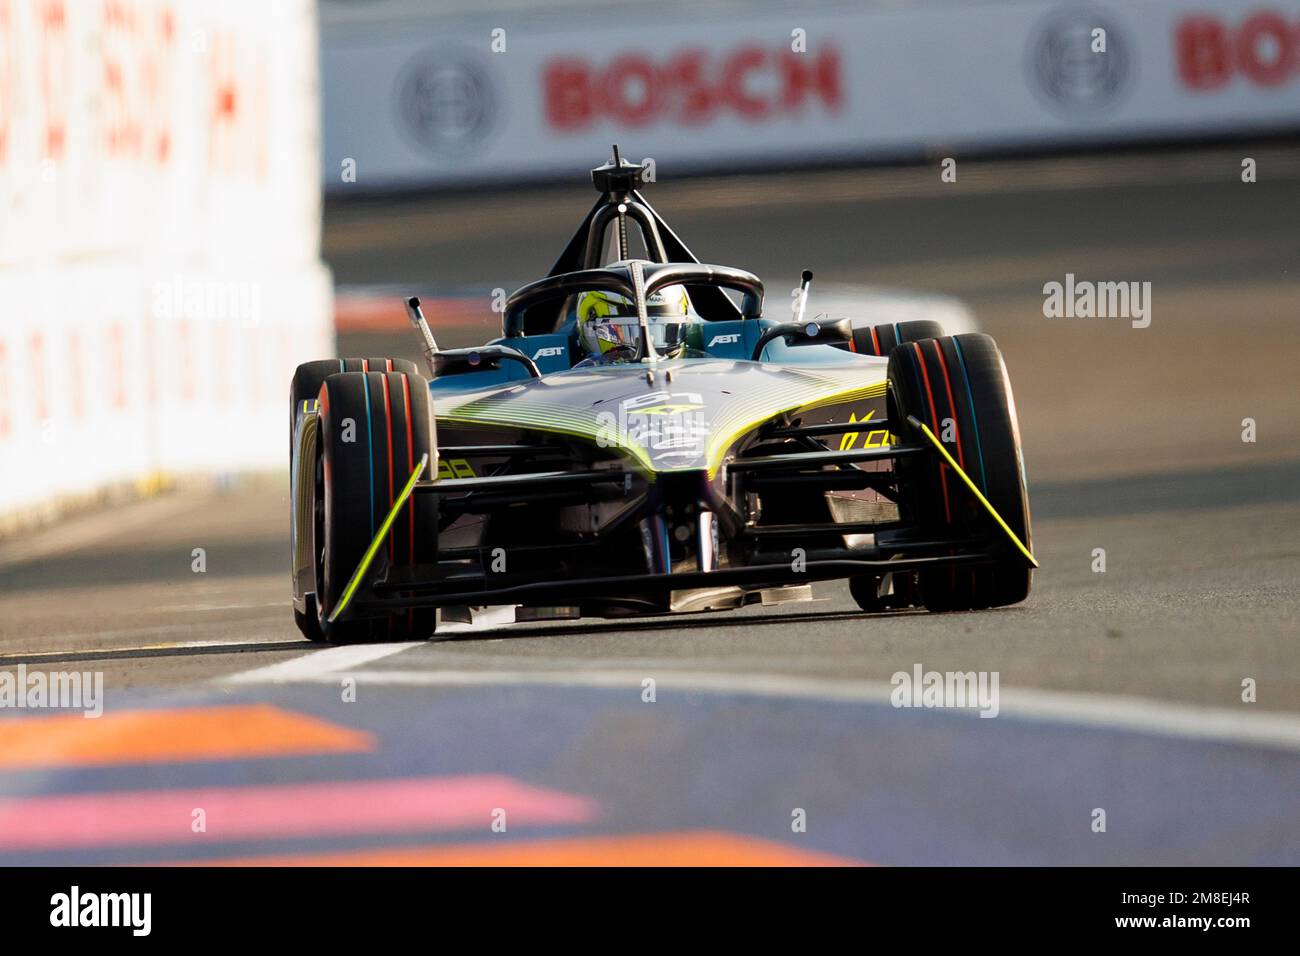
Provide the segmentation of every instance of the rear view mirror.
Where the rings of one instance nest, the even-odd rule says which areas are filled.
[[[763,350],[770,341],[777,338],[784,338],[787,344],[792,346],[818,344],[835,345],[847,343],[852,340],[852,320],[846,317],[839,319],[781,323],[772,326],[765,330],[758,340],[750,359],[758,362]]]

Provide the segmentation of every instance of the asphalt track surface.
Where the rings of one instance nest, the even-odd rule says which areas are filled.
[[[1017,393],[1042,571],[1024,606],[982,613],[861,615],[842,585],[817,586],[815,602],[678,618],[458,628],[431,645],[317,650],[297,640],[286,604],[286,491],[282,477],[184,491],[68,520],[42,532],[0,542],[0,669],[102,671],[104,717],[0,712],[0,860],[11,862],[125,861],[464,862],[1286,863],[1300,863],[1300,458],[1297,447],[1300,156],[1292,144],[979,164],[960,162],[957,184],[940,184],[936,170],[831,171],[674,183],[663,170],[650,198],[701,258],[752,268],[778,300],[806,266],[828,281],[931,289],[963,297],[1003,348]],[[324,250],[342,284],[393,283],[423,294],[511,288],[543,272],[592,198],[587,186],[542,191],[341,205],[327,211]],[[1082,279],[1151,281],[1154,320],[1145,330],[1121,320],[1044,319],[1042,285],[1070,272]],[[998,672],[999,716],[889,706],[890,676],[916,667]],[[393,351],[384,336],[344,343],[349,353]],[[1257,158],[1259,182],[1240,183],[1241,157]],[[450,338],[492,334],[487,312],[481,328],[448,330]],[[206,548],[207,572],[191,572],[192,548]],[[1256,419],[1257,442],[1240,441],[1244,417]],[[1106,549],[1106,572],[1092,571],[1094,548]],[[1107,832],[1092,832],[1095,809],[1106,810]],[[1242,702],[1244,679],[1256,682],[1256,702]]]

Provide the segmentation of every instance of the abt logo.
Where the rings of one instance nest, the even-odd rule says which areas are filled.
[[[560,346],[551,346],[549,347],[543,347],[538,349],[533,356],[534,362],[539,358],[560,356],[564,354],[564,347]]]
[[[731,334],[723,334],[715,335],[708,343],[706,347],[710,347],[721,344],[737,344],[740,340],[740,333],[733,333]]]
[[[771,49],[747,45],[721,53],[700,49],[683,50],[660,62],[636,51],[624,53],[603,64],[577,57],[559,57],[543,67],[544,106],[548,125],[559,131],[579,131],[602,119],[626,126],[638,127],[664,121],[685,125],[701,125],[727,113],[752,122],[798,115],[817,103],[832,111],[839,111],[843,100],[839,52],[834,47],[824,46],[817,52],[795,53],[785,48]]]
[[[1272,87],[1280,86],[1300,74],[1300,22],[1290,23],[1283,15],[1272,12],[1257,12],[1235,26],[1209,15],[1188,16],[1178,23],[1175,36],[1179,75],[1184,85],[1192,90],[1214,90],[1224,86],[1238,73],[1257,86]]]

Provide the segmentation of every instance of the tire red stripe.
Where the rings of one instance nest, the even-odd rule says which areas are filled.
[[[949,407],[952,413],[953,429],[957,447],[957,458],[960,466],[965,469],[964,459],[953,394],[949,372],[938,341],[932,339],[944,376],[944,381],[949,401]]]
[[[403,373],[402,380],[406,414],[408,467],[414,471],[413,433],[412,406],[408,377]],[[415,561],[415,509],[413,501],[408,507],[409,529],[409,562],[413,565]]]
[[[413,434],[412,407],[408,376],[403,373],[402,382],[406,416],[407,444],[408,458],[407,467],[414,470],[413,453]],[[408,526],[409,564],[413,566],[415,562],[415,501],[408,501],[407,508],[409,525]],[[407,616],[408,634],[414,633],[414,609],[408,609]]]
[[[932,427],[938,427],[938,417],[930,381],[923,354],[918,343],[912,343],[921,370],[931,413],[931,421]],[[946,465],[941,463],[940,468],[941,487],[944,501],[945,523],[951,524],[951,513],[947,488]]]
[[[393,459],[393,435],[391,402],[388,381],[385,375],[381,380],[387,426],[387,460],[389,481],[388,486],[389,492],[386,510],[391,509],[395,498]],[[391,562],[394,558],[394,537],[390,531],[388,542]]]
[[[936,340],[932,340],[942,371],[947,394],[957,448],[958,463],[964,470],[965,466],[961,443],[956,411],[951,385],[949,372],[939,342]],[[949,567],[950,586],[955,590],[957,586],[956,581],[957,568]],[[972,589],[974,589],[974,571],[972,568],[971,572]]]

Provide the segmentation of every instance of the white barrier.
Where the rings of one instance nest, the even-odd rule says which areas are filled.
[[[284,465],[288,382],[296,361],[333,353],[330,276],[319,260],[315,20],[311,1],[193,0],[0,0],[0,519],[113,485],[163,474],[228,472]]]
[[[325,117],[322,175],[329,191],[483,182],[509,175],[578,177],[618,141],[631,158],[653,157],[665,175],[684,170],[778,166],[787,162],[954,155],[963,150],[1073,144],[1300,129],[1300,2],[1296,0],[1158,0],[1063,3],[1052,0],[1000,0],[787,8],[755,4],[738,17],[733,5],[618,5],[601,13],[510,9],[445,16],[392,0],[359,6],[327,2],[323,6],[322,44]]]

